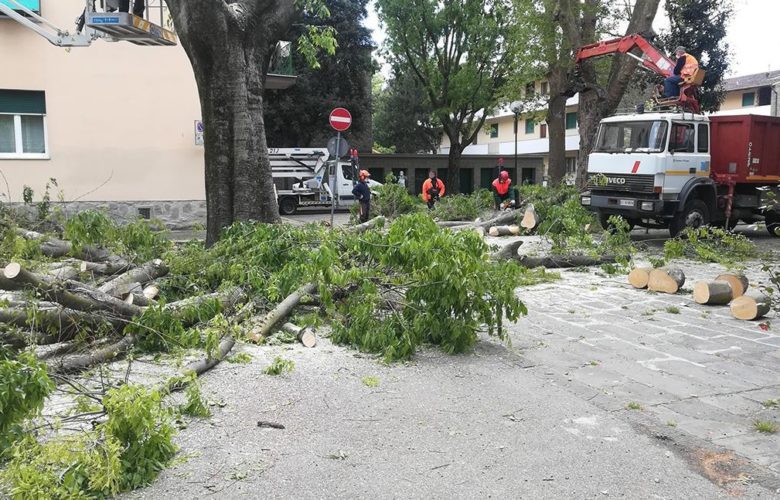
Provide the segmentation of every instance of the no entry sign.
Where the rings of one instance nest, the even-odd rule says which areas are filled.
[[[335,130],[340,131],[344,131],[348,129],[351,125],[352,119],[351,115],[347,109],[343,108],[335,108],[330,114],[329,120],[330,124]]]

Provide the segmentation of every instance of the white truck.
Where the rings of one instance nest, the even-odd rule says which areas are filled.
[[[329,154],[326,148],[269,148],[269,155],[279,208],[280,215],[292,215],[301,207],[309,207],[330,208],[332,203],[331,179],[337,162],[329,159]],[[338,168],[335,168],[335,200],[337,209],[349,208],[355,201],[352,191],[356,180],[356,170],[350,161],[338,161]],[[373,188],[382,184],[369,179],[369,186]]]

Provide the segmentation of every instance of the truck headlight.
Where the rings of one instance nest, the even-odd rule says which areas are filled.
[[[581,199],[581,205],[586,206],[590,206],[591,204],[591,197],[589,196],[582,196]]]
[[[654,203],[652,202],[642,202],[641,205],[641,210],[646,211],[652,211],[654,208]]]

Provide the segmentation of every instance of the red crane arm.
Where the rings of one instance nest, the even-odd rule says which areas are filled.
[[[575,64],[587,59],[617,53],[624,53],[636,59],[646,68],[664,77],[672,76],[675,63],[647,40],[638,34],[628,35],[628,36],[600,42],[580,47],[577,52],[575,59]],[[635,51],[641,52],[638,56]]]

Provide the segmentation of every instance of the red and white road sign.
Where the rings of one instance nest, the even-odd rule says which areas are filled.
[[[335,108],[330,114],[329,120],[330,124],[335,130],[339,131],[343,131],[347,130],[350,126],[352,122],[352,117],[350,113],[347,109],[343,108]]]

